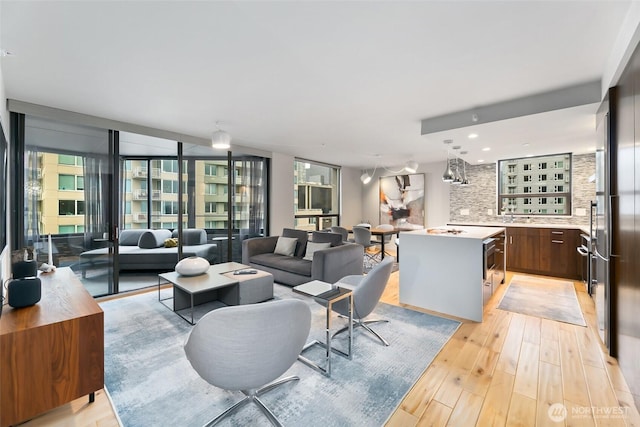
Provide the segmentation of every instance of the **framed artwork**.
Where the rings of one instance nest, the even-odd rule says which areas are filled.
[[[390,224],[396,227],[404,227],[408,228],[424,226],[424,192],[425,178],[424,174],[409,174],[405,175],[388,176],[379,178],[379,213],[380,217],[379,224]]]

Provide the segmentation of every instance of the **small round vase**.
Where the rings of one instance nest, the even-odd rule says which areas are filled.
[[[183,276],[194,276],[202,274],[206,272],[210,266],[209,261],[203,258],[195,256],[191,256],[183,259],[177,263],[175,267],[175,271],[179,274]]]

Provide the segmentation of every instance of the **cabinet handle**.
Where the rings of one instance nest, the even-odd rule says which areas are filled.
[[[509,243],[512,244],[513,244],[513,241],[512,236],[509,236]]]
[[[551,234],[557,234],[561,235],[564,233],[561,231],[552,231]]]
[[[565,243],[561,240],[553,240],[550,242],[555,243],[562,244]]]

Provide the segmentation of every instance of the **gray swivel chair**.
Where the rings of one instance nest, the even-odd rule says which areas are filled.
[[[341,234],[343,242],[347,242],[348,240],[348,231],[346,228],[339,226],[333,226],[330,228],[331,232]]]
[[[393,257],[386,257],[367,274],[363,276],[355,275],[346,276],[338,281],[335,285],[353,290],[353,329],[361,327],[375,336],[383,345],[388,346],[389,344],[383,337],[369,327],[368,324],[383,322],[388,322],[388,320],[364,320],[375,308],[379,301],[389,279],[393,265]],[[348,316],[348,306],[345,300],[333,304],[333,310],[344,316]],[[345,331],[349,328],[345,327],[336,332],[334,336]]]
[[[207,314],[195,325],[186,342],[184,348],[187,358],[197,373],[210,384],[223,389],[242,392],[247,396],[205,425],[213,426],[251,401],[255,403],[271,422],[274,426],[282,426],[274,414],[264,405],[259,396],[289,381],[300,379],[296,376],[286,377],[269,384],[289,369],[297,359],[305,344],[310,330],[311,313],[307,304],[299,300],[290,299],[255,304],[225,307],[213,311]]]
[[[378,262],[376,256],[379,252],[372,254],[367,251],[367,249],[378,246],[375,243],[371,241],[371,233],[370,229],[357,226],[353,226],[354,242],[364,247],[364,255],[372,261],[374,262]]]

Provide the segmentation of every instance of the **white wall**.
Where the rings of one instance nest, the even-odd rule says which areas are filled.
[[[283,228],[293,228],[295,223],[294,218],[294,163],[295,159],[293,156],[277,153],[273,153],[271,160],[270,201],[270,210],[269,214],[270,222],[270,235],[279,235]]]
[[[617,38],[611,51],[603,72],[602,81],[602,96],[604,96],[609,88],[616,85],[633,52],[640,41],[640,2],[633,1],[630,6]]]
[[[442,182],[441,176],[445,169],[445,161],[439,162],[420,164],[417,173],[425,173],[425,227],[432,227],[446,224],[449,220],[449,184]],[[362,187],[362,218],[351,224],[345,223],[345,225],[353,225],[361,220],[367,220],[373,225],[379,224],[379,190],[378,179],[383,176],[389,176],[398,175],[379,168],[378,168],[370,183],[365,185],[361,183],[358,176],[358,182]],[[388,168],[392,170],[400,170],[402,166]]]
[[[341,217],[340,224],[343,226],[351,226],[360,222],[362,218],[363,205],[362,204],[362,184],[359,178],[361,174],[361,170],[357,169],[343,167],[341,170],[342,174],[341,203]]]

